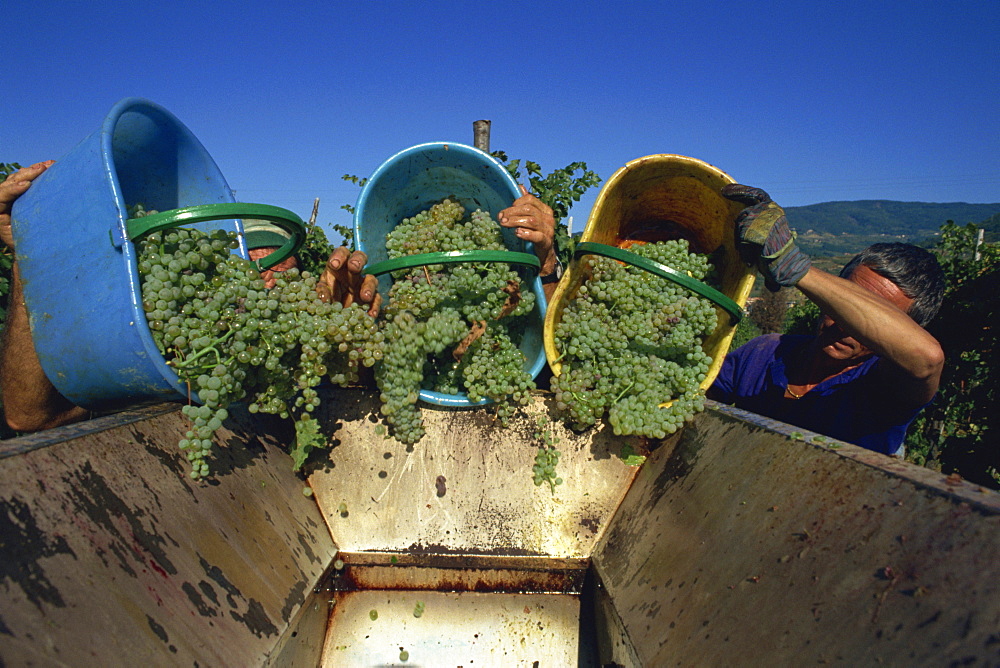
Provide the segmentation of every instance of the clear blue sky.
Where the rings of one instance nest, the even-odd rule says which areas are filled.
[[[118,99],[145,96],[174,113],[203,142],[241,201],[274,204],[308,217],[315,197],[321,198],[320,222],[351,224],[340,204],[355,202],[360,189],[340,179],[343,174],[367,175],[398,150],[429,141],[472,143],[472,121],[492,120],[492,148],[539,162],[546,172],[580,159],[605,179],[634,157],[674,152],[711,162],[741,182],[763,187],[784,206],[862,199],[944,202],[1000,202],[1000,5],[995,1],[736,2],[731,0],[602,2],[274,2],[261,0],[57,2],[5,2],[0,13],[4,58],[0,107],[0,161],[27,163],[63,155],[94,130]],[[595,188],[572,212],[579,230],[598,192]]]

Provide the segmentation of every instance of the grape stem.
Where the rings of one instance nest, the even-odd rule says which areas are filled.
[[[225,341],[236,332],[233,328],[224,333],[224,334],[190,357],[179,362],[176,359],[171,361],[171,364],[180,370],[185,370],[197,360],[209,352],[214,352],[216,356],[216,364],[222,363],[221,355],[215,346]]]
[[[636,381],[632,381],[615,399],[612,403],[613,404],[617,403],[634,385]]]

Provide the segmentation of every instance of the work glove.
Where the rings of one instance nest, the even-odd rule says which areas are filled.
[[[796,285],[811,267],[811,259],[795,245],[795,236],[790,229],[783,209],[774,202],[764,190],[739,184],[732,184],[722,187],[722,195],[747,207],[738,214],[735,222],[737,247],[747,265],[755,266],[764,278],[766,287],[773,292]]]

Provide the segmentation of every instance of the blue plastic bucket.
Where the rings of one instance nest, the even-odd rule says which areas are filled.
[[[433,142],[413,146],[390,157],[370,177],[359,195],[354,214],[354,230],[356,247],[367,254],[371,265],[388,259],[385,243],[386,236],[403,218],[411,217],[446,198],[456,199],[469,212],[479,209],[486,211],[495,219],[500,211],[510,206],[521,194],[517,183],[502,164],[483,151],[466,145],[444,142]],[[525,369],[534,379],[546,365],[543,341],[543,327],[546,301],[540,280],[536,276],[532,286],[537,305],[530,317],[520,348],[526,359]],[[422,389],[420,399],[428,403],[445,406],[475,406],[464,394],[448,394]],[[509,251],[533,252],[532,245],[517,238],[512,229],[503,228],[503,239]],[[392,279],[384,274],[380,279],[380,292],[386,297]]]
[[[141,202],[146,208],[162,211],[197,205],[234,202],[234,196],[214,161],[194,135],[169,112],[148,100],[127,97],[112,108],[100,128],[44,172],[12,208],[12,227],[32,336],[43,371],[59,392],[75,404],[92,409],[133,401],[187,397],[189,391],[165,363],[150,334],[142,306],[136,252],[126,230],[127,208]],[[204,231],[221,228],[242,232],[242,222],[234,219],[193,224]],[[244,242],[238,252],[247,258]]]

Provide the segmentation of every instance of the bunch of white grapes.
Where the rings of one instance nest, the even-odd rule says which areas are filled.
[[[341,386],[357,380],[359,365],[372,366],[382,355],[382,335],[362,307],[325,303],[315,295],[316,278],[293,269],[277,274],[277,286],[267,290],[255,264],[231,253],[237,246],[236,233],[219,230],[208,233],[181,227],[147,235],[137,242],[143,306],[151,335],[166,361],[202,403],[185,405],[183,411],[194,423],[179,444],[192,465],[191,478],[207,477],[214,433],[227,418],[230,404],[247,400],[250,412],[265,412],[296,419],[297,445],[291,450],[298,470],[311,449],[324,443],[312,414],[320,402],[317,388],[325,378]]]
[[[712,360],[702,349],[702,341],[716,328],[717,314],[712,302],[671,281],[635,266],[597,255],[583,256],[587,277],[566,306],[553,338],[560,355],[561,372],[551,383],[560,416],[574,429],[584,429],[606,416],[616,434],[662,438],[680,428],[687,419],[704,407],[704,393],[700,389]],[[686,240],[676,240],[631,246],[630,251],[702,281],[712,270],[705,255],[690,254]]]
[[[525,368],[525,358],[519,347],[528,315],[535,308],[535,296],[524,277],[504,261],[424,265],[411,269],[395,271],[382,323],[385,345],[384,356],[375,369],[383,413],[396,438],[407,445],[417,442],[425,433],[417,402],[422,388],[449,394],[465,393],[471,402],[492,401],[502,423],[528,401],[536,383]],[[386,247],[390,260],[409,255],[462,250],[506,250],[499,225],[487,213],[477,210],[466,219],[464,206],[447,199],[410,218],[403,219],[387,236]]]

